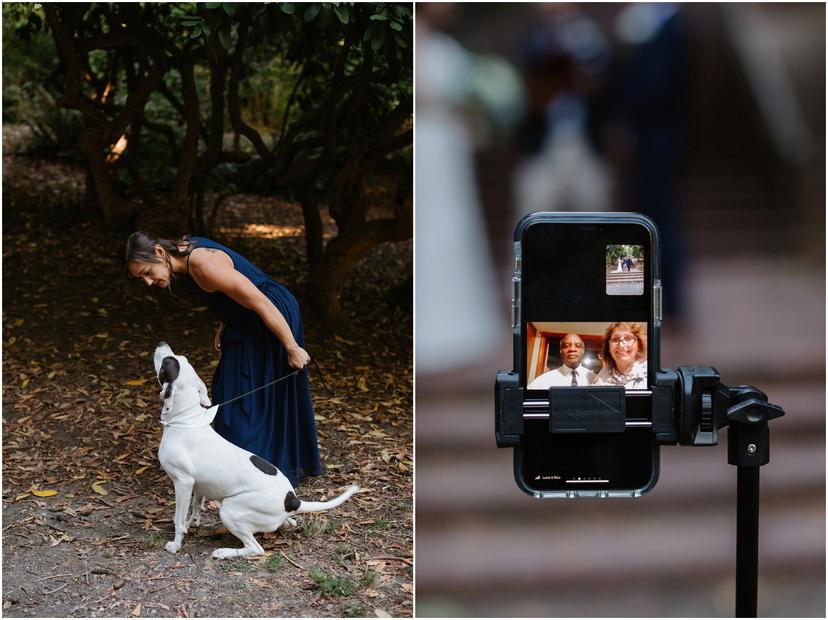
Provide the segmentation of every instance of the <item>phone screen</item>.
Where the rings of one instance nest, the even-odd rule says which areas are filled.
[[[523,228],[521,242],[520,380],[527,401],[548,402],[550,387],[585,386],[623,386],[626,392],[627,428],[623,433],[561,434],[549,433],[547,419],[525,419],[521,447],[516,453],[517,481],[529,492],[644,492],[656,482],[658,453],[653,432],[646,426],[650,416],[651,382],[658,365],[658,326],[654,310],[654,287],[657,240],[655,227],[628,214],[575,215],[546,214]]]

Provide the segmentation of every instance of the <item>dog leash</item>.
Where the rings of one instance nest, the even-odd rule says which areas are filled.
[[[218,404],[210,405],[217,408],[245,397],[246,396],[253,393],[285,380],[296,375],[305,368],[297,369],[275,380],[247,392],[238,396]],[[324,389],[329,392],[320,368],[317,361],[311,355],[310,360],[315,366],[318,373]]]

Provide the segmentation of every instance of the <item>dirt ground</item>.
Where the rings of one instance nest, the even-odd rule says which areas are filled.
[[[303,482],[296,490],[301,499],[327,499],[356,482],[363,490],[337,509],[316,515],[300,515],[296,529],[258,536],[266,556],[218,561],[209,556],[215,547],[241,545],[221,525],[215,507],[208,509],[199,528],[192,528],[178,554],[170,555],[162,547],[172,537],[174,500],[171,483],[156,460],[162,430],[151,356],[156,343],[162,339],[187,356],[208,385],[219,356],[212,349],[215,320],[181,287],[175,297],[125,281],[117,257],[122,240],[81,210],[83,173],[76,167],[12,155],[4,148],[3,199],[3,616],[142,617],[412,616],[413,606],[412,470],[412,327],[410,298],[393,293],[411,272],[411,243],[387,244],[363,261],[345,291],[344,304],[351,322],[326,334],[306,313],[306,347],[320,363],[329,392],[311,372],[324,476]],[[301,210],[296,205],[255,197],[239,197],[222,210],[217,237],[287,284],[300,300],[305,276]]]

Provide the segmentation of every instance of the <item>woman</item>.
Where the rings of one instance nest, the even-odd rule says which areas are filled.
[[[239,254],[207,238],[189,237],[177,242],[158,238],[146,232],[136,232],[129,237],[124,250],[124,264],[129,276],[142,280],[150,287],[169,288],[173,280],[179,278],[190,285],[198,296],[221,321],[214,340],[215,348],[222,353],[213,378],[212,401],[219,403],[247,393],[243,398],[220,407],[213,423],[214,429],[227,440],[273,463],[289,478],[294,487],[305,477],[320,475],[321,471],[313,410],[305,367],[311,356],[303,349],[304,335],[298,303],[289,291]],[[293,369],[302,369],[300,373],[256,392],[248,392],[289,374]]]
[[[602,363],[602,367],[592,385],[621,385],[628,389],[647,389],[647,344],[646,327],[639,323],[616,322],[609,325],[604,336],[600,356]]]

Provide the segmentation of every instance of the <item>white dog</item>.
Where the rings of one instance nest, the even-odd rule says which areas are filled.
[[[298,499],[288,478],[269,462],[230,443],[215,432],[210,425],[219,407],[211,407],[205,385],[184,356],[175,355],[166,342],[160,342],[155,351],[154,364],[161,388],[163,434],[158,453],[160,463],[174,484],[176,498],[175,519],[175,538],[166,544],[166,550],[175,554],[181,547],[182,538],[192,523],[199,525],[203,498],[221,500],[220,518],[229,531],[243,542],[244,548],[218,548],[211,555],[217,559],[262,554],[264,550],[255,539],[254,533],[275,531],[287,521],[294,525],[292,514],[321,511],[338,506],[359,490],[359,486],[352,486],[333,500],[326,502],[306,502]]]

